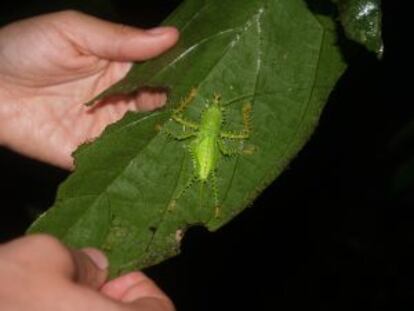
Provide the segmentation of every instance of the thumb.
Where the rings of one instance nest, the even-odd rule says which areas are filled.
[[[140,61],[155,57],[161,54],[170,48],[177,42],[179,35],[178,31],[173,27],[161,27],[145,30],[119,24],[109,22],[81,13],[74,11],[67,11],[55,14],[56,20],[56,24],[60,30],[70,38],[76,47],[80,48],[83,53],[90,54],[105,59],[117,61]]]

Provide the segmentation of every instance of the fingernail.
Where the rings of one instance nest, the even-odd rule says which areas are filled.
[[[104,253],[96,249],[90,248],[82,249],[82,251],[94,262],[96,266],[102,270],[106,270],[108,268],[109,264],[108,260],[104,254]]]
[[[169,31],[170,31],[171,28],[169,27],[158,27],[154,28],[146,30],[146,34],[147,33],[151,35],[158,36],[163,35]]]

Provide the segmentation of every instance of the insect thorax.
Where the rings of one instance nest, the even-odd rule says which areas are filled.
[[[209,134],[213,135],[217,135],[220,131],[221,126],[222,122],[222,112],[220,108],[217,104],[214,104],[210,106],[203,112],[201,117],[200,132],[203,132],[208,131]]]

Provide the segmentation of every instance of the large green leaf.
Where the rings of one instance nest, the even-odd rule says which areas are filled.
[[[164,23],[178,26],[182,34],[179,44],[167,54],[155,60],[135,65],[126,78],[105,94],[134,91],[137,86],[167,86],[171,91],[167,108],[148,114],[131,113],[118,123],[109,127],[94,143],[82,146],[76,153],[76,170],[60,188],[55,206],[33,224],[30,232],[47,232],[55,235],[74,247],[93,246],[107,250],[112,266],[112,274],[116,275],[122,272],[155,264],[177,253],[182,233],[191,225],[202,224],[214,231],[233,218],[252,202],[264,188],[282,172],[308,139],[317,123],[328,96],[345,67],[340,51],[336,44],[335,26],[330,19],[314,15],[302,0],[222,0],[188,0]],[[206,101],[215,93],[221,94],[223,101],[245,96],[245,100],[237,101],[227,107],[226,120],[223,126],[228,129],[239,129],[241,125],[241,107],[248,99],[252,104],[252,132],[241,155],[229,158],[222,156],[217,166],[217,188],[221,210],[219,217],[215,217],[215,206],[210,182],[203,187],[199,182],[194,183],[176,203],[173,199],[191,177],[193,170],[192,158],[186,148],[186,141],[179,141],[166,135],[160,128],[174,125],[170,119],[171,109],[194,87],[198,88],[197,96],[186,113],[195,120],[199,117]]]
[[[341,21],[347,37],[365,46],[370,51],[377,53],[378,57],[382,57],[383,52],[382,31],[381,23],[382,23],[381,0],[331,0],[338,5]]]

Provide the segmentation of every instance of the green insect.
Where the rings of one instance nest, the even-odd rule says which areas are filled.
[[[225,140],[242,141],[247,140],[250,136],[251,128],[250,124],[251,104],[247,102],[242,108],[242,112],[243,128],[238,131],[231,131],[223,130],[224,121],[225,106],[240,99],[231,100],[226,103],[222,103],[219,95],[215,94],[210,102],[208,102],[205,109],[201,114],[199,123],[189,119],[184,114],[186,109],[194,99],[197,93],[196,89],[192,89],[189,95],[183,99],[176,109],[175,108],[170,119],[182,126],[182,131],[179,133],[169,130],[168,134],[178,140],[186,140],[192,138],[191,142],[187,145],[193,161],[193,175],[184,187],[173,200],[174,203],[190,188],[194,181],[200,181],[204,186],[211,178],[212,184],[212,188],[216,209],[215,213],[216,217],[219,215],[219,203],[216,176],[217,167],[221,156],[230,156],[242,153],[241,149],[228,146]]]

